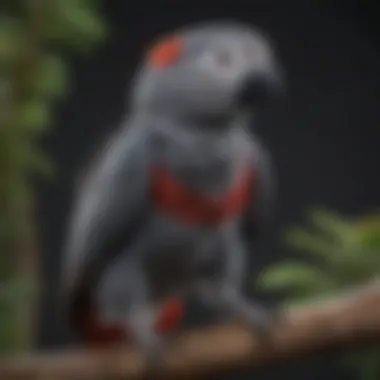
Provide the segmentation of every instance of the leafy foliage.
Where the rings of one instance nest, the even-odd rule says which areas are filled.
[[[331,212],[319,209],[311,212],[310,219],[312,226],[308,228],[292,228],[286,235],[287,242],[290,246],[303,253],[305,261],[288,261],[269,268],[263,273],[260,279],[260,286],[267,290],[285,291],[292,302],[302,302],[312,300],[317,297],[333,295],[348,288],[362,283],[380,274],[380,215],[371,215],[357,221],[348,220]],[[363,380],[376,380],[380,374],[380,366],[378,362],[380,345],[366,349],[345,356],[344,361],[354,368]]]
[[[71,50],[78,52],[89,52],[99,41],[103,39],[106,33],[106,29],[101,16],[96,9],[94,1],[78,0],[55,0],[50,7],[51,17],[47,24],[45,37],[47,41],[58,43]]]
[[[68,67],[61,53],[90,53],[106,36],[106,27],[101,14],[98,2],[94,0],[38,0],[34,1],[16,0],[2,0],[0,20],[0,328],[0,351],[18,349],[22,346],[22,340],[18,337],[20,328],[18,316],[26,311],[20,305],[27,302],[33,284],[18,272],[18,258],[19,243],[29,234],[34,221],[29,219],[27,211],[33,203],[33,178],[35,174],[46,175],[52,173],[52,162],[41,150],[39,146],[40,138],[49,130],[54,118],[54,105],[59,100],[63,100],[69,91],[69,72]]]

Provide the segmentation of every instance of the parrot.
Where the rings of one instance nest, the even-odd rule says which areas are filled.
[[[269,309],[243,295],[242,286],[246,273],[249,255],[255,255],[255,245],[272,221],[276,202],[276,189],[273,163],[268,151],[249,127],[259,106],[281,93],[284,86],[283,75],[272,44],[262,31],[238,21],[211,21],[186,26],[161,35],[150,44],[131,83],[128,99],[129,112],[94,160],[81,182],[74,200],[63,253],[62,298],[68,323],[86,345],[102,348],[134,342],[146,358],[156,358],[162,355],[167,337],[177,333],[186,312],[186,297],[193,294],[206,307],[226,317],[235,318],[246,324],[262,337],[267,336],[273,317]]]

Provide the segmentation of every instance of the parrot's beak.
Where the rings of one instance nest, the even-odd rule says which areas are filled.
[[[278,70],[266,70],[268,71],[257,73],[251,73],[245,76],[238,91],[238,102],[240,106],[247,107],[260,105],[270,100],[282,97],[285,92],[285,86],[283,77]]]

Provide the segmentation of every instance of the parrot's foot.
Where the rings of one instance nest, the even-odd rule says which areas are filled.
[[[250,304],[244,312],[240,317],[243,323],[247,324],[254,332],[260,340],[263,343],[271,345],[273,341],[273,333],[272,335],[273,327],[277,321],[278,322],[280,314],[276,311],[268,309],[256,304]]]
[[[154,319],[152,314],[148,312],[132,315],[135,317],[128,320],[130,330],[132,333],[133,338],[140,352],[146,368],[150,369],[155,368],[161,363],[165,349],[166,343],[161,337],[160,335],[155,332],[153,323]]]
[[[159,336],[155,335],[153,339],[153,337],[143,343],[140,343],[141,354],[142,354],[145,364],[145,372],[150,373],[157,370],[161,365],[163,361],[166,344]]]

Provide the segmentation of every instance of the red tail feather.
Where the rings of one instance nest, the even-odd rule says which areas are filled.
[[[129,336],[128,330],[125,326],[115,325],[104,325],[99,322],[96,317],[96,313],[88,307],[86,313],[82,313],[80,320],[77,325],[89,346],[95,348],[101,348],[121,344],[127,340]],[[178,298],[169,298],[164,304],[160,311],[157,319],[156,328],[157,333],[164,334],[172,332],[178,328],[182,320],[185,313],[185,304]]]

